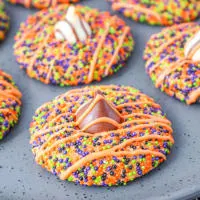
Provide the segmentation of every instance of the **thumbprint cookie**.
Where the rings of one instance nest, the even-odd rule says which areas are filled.
[[[200,27],[199,23],[193,23],[189,22],[191,23],[186,23],[169,27],[164,29],[159,33],[152,35],[146,46],[144,54],[144,58],[146,61],[146,70],[148,74],[151,78],[155,86],[170,96],[188,104],[192,104],[198,102],[200,98]]]
[[[21,100],[22,95],[18,89],[13,81],[12,77],[1,70],[0,71],[0,140],[4,138],[10,130],[17,122],[20,114]]]
[[[198,0],[108,0],[112,5],[112,9],[120,12],[124,14],[125,16],[130,18],[136,21],[149,23],[151,25],[161,25],[165,26],[187,22],[191,21],[198,17],[200,14],[200,1]]]
[[[28,18],[26,22],[21,24],[19,31],[16,36],[15,39],[14,53],[21,68],[25,70],[27,75],[44,83],[62,86],[88,84],[94,81],[99,81],[103,78],[111,75],[124,66],[134,47],[134,42],[130,28],[125,23],[125,22],[116,16],[112,16],[107,12],[100,12],[97,10],[81,6],[61,5],[54,8],[43,10]]]
[[[5,38],[7,30],[8,32],[9,24],[9,18],[6,13],[5,8],[5,6],[3,0],[0,0],[0,41],[4,40]]]
[[[31,7],[38,9],[42,9],[52,7],[54,7],[60,4],[75,3],[80,1],[78,0],[7,0],[11,3],[14,4],[18,4],[23,6],[27,8],[33,8]]]
[[[72,90],[65,93],[46,103],[37,109],[30,125],[31,140],[30,141],[35,159],[36,163],[61,179],[71,181],[82,185],[93,186],[91,185],[102,186],[126,185],[124,184],[146,174],[158,166],[165,161],[174,143],[173,132],[170,121],[166,117],[160,106],[151,98],[132,87],[108,85],[106,86],[98,86]]]

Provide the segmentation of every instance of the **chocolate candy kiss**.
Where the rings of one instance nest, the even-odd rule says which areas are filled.
[[[97,91],[93,99],[85,104],[83,105],[77,110],[76,115],[77,124],[82,131],[90,133],[96,133],[114,130],[118,129],[120,127],[120,123],[123,122],[122,118],[120,114],[109,101],[107,101],[100,91]]]

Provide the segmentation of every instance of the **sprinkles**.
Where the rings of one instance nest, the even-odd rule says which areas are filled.
[[[44,83],[62,86],[87,84],[93,81],[100,81],[101,79],[114,73],[124,66],[134,47],[134,41],[129,27],[125,23],[125,22],[116,16],[112,16],[107,12],[100,12],[97,10],[81,6],[76,6],[76,9],[90,26],[92,30],[92,35],[85,40],[84,42],[78,41],[74,44],[69,44],[69,42],[65,40],[61,41],[55,38],[54,27],[57,22],[64,19],[68,5],[61,5],[56,7],[41,11],[32,16],[29,17],[25,23],[22,23],[20,29],[15,38],[14,54],[21,68],[25,70],[30,77],[39,80]]]
[[[1,70],[0,71],[0,140],[4,138],[12,127],[17,123],[19,115],[20,115],[21,99],[22,95],[21,94],[15,85],[12,79],[12,77]]]
[[[156,87],[170,96],[188,104],[192,104],[198,102],[200,97],[200,62],[185,57],[184,50],[185,45],[200,29],[200,25],[197,23],[185,23],[180,25],[175,25],[171,27],[163,29],[160,33],[152,35],[149,41],[146,46],[144,54],[144,60],[146,60],[146,70]]]
[[[1,0],[0,1],[0,41],[5,39],[5,35],[8,30],[9,26],[9,18],[6,13],[5,10],[5,6],[3,1]]]
[[[59,4],[75,3],[79,1],[80,0],[7,0],[11,3],[14,4],[18,4],[22,5],[27,8],[29,8],[33,7],[38,9],[42,9],[50,7],[54,7],[58,5]]]
[[[174,0],[169,1],[157,0],[107,0],[112,3],[112,9],[118,11],[122,13],[127,17],[129,17],[135,21],[144,22],[148,23],[151,25],[162,25],[166,26],[174,24],[179,24],[179,23],[191,21],[198,17],[200,13],[200,4],[199,0]]]
[[[72,90],[55,98],[55,99],[43,105],[37,109],[30,125],[31,138],[30,142],[35,159],[37,163],[61,179],[71,181],[83,185],[91,186],[93,185],[102,186],[125,185],[126,183],[146,174],[155,168],[161,163],[166,160],[166,156],[170,153],[174,140],[172,134],[171,122],[166,117],[159,105],[154,102],[151,98],[143,94],[135,88],[122,86],[106,85],[108,86],[98,86]],[[105,98],[113,105],[124,119],[119,128],[115,130],[90,134],[80,130],[76,121],[76,111],[83,105],[95,97],[96,91],[100,91]]]

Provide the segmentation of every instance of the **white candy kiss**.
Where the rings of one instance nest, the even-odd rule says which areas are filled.
[[[191,40],[190,40],[186,43],[184,51],[185,57],[191,58],[194,61],[200,61],[200,31],[198,31],[192,38]]]
[[[79,15],[76,14],[76,11],[74,6],[70,6],[67,11],[66,15],[65,20],[60,21],[56,23],[55,28],[55,35],[57,39],[62,40],[66,40],[70,43],[72,44],[77,42],[77,40],[84,41],[88,38],[87,37],[91,35],[92,33],[91,29],[89,25],[85,20],[80,18]]]

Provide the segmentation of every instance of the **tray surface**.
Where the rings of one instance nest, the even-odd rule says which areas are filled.
[[[23,199],[38,200],[54,200],[52,199],[61,200],[66,199],[73,200],[78,199],[99,200],[107,199],[111,200],[132,199],[140,200],[147,199],[153,200],[178,199],[188,199],[200,194],[200,175],[199,171],[200,167],[200,149],[199,145],[200,141],[199,133],[200,113],[200,105],[196,105],[188,106],[164,94],[154,87],[150,79],[145,72],[144,67],[144,62],[142,58],[144,48],[146,43],[151,35],[160,31],[162,27],[155,27],[144,24],[136,23],[117,14],[122,18],[131,26],[132,31],[136,44],[134,51],[126,66],[119,72],[103,80],[99,83],[92,84],[121,84],[134,86],[146,94],[152,97],[161,105],[167,116],[173,123],[175,144],[171,154],[166,162],[149,174],[123,187],[99,188],[101,187],[84,187],[67,182],[61,181],[41,167],[35,164],[29,143],[29,124],[35,111],[39,106],[57,96],[75,87],[69,87],[61,88],[53,86],[47,86],[35,80],[30,79],[19,67],[15,60],[13,53],[14,36],[18,29],[20,23],[26,19],[29,14],[33,14],[37,10],[29,10],[19,6],[11,5],[7,3],[7,10],[11,20],[11,27],[6,40],[0,44],[0,68],[11,74],[19,87],[23,94],[23,101],[22,114],[19,122],[6,138],[0,142],[0,200],[19,200]],[[82,4],[103,10],[110,10],[110,6],[105,0],[84,0]]]

